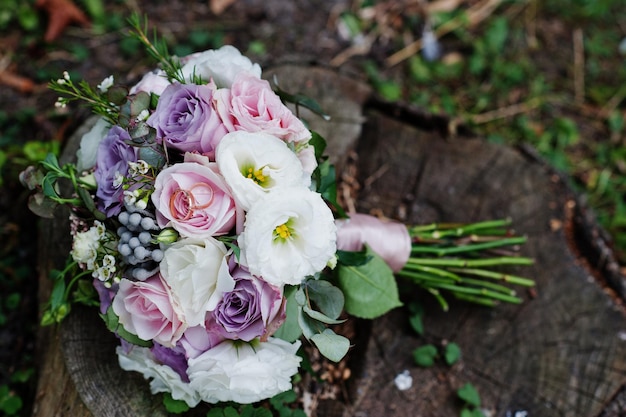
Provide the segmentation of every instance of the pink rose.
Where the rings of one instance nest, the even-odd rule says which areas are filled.
[[[173,347],[187,329],[184,323],[179,319],[174,310],[168,288],[158,274],[146,280],[134,282],[123,278],[119,285],[119,289],[112,303],[112,308],[125,330],[144,340],[153,340],[167,347]]]
[[[311,136],[310,132],[302,122],[283,104],[278,95],[274,93],[267,81],[245,73],[241,73],[235,79],[230,89],[219,89],[214,96],[218,113],[229,131],[242,130],[249,132],[263,132],[277,137],[287,142],[301,142],[309,140]]]
[[[161,171],[156,178],[154,191],[151,198],[156,208],[157,221],[160,227],[173,227],[182,235],[188,237],[205,238],[228,233],[235,224],[236,218],[235,203],[222,176],[217,173],[216,165],[212,162],[208,166],[193,162],[183,162],[171,166]]]
[[[134,86],[130,89],[130,94],[135,94],[141,91],[148,93],[148,94],[153,93],[157,95],[161,95],[166,88],[171,84],[167,77],[166,73],[162,70],[155,70],[157,71],[150,72],[144,75],[142,79]]]

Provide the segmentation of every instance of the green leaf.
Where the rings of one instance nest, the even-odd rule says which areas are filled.
[[[224,409],[223,411],[224,417],[239,417],[239,413],[238,412],[234,407],[230,406],[229,406],[225,408]]]
[[[467,383],[457,390],[457,394],[459,398],[467,403],[476,407],[479,407],[481,403],[480,397],[478,392],[475,388],[471,383]]]
[[[423,335],[424,331],[424,326],[423,324],[422,315],[414,314],[409,317],[409,322],[412,328],[417,334],[422,335]]]
[[[311,341],[316,345],[322,355],[334,362],[339,362],[345,355],[348,351],[350,344],[349,340],[343,336],[335,334],[331,329],[326,329],[321,333],[316,334],[311,337]]]
[[[303,312],[302,308],[298,308],[298,324],[301,330],[304,337],[309,340],[316,334],[322,332],[325,328],[320,322],[313,319],[308,315]]]
[[[324,154],[324,150],[326,149],[327,144],[325,139],[318,133],[314,131],[310,131],[312,136],[309,140],[309,145],[313,146],[315,151],[314,150],[316,161],[320,161]]]
[[[313,319],[326,324],[339,324],[345,322],[345,320],[341,320],[333,319],[327,316],[322,313],[312,309],[306,305],[304,307],[303,305],[303,310],[307,315]]]
[[[184,412],[189,410],[189,407],[185,401],[181,400],[177,400],[173,398],[169,392],[165,392],[163,396],[163,403],[167,411],[171,413],[180,414]]]
[[[337,252],[338,262],[346,266],[359,266],[365,264],[371,260],[371,256],[368,256],[365,251],[358,251],[360,252],[352,251],[348,251],[338,250]]]
[[[451,366],[459,360],[461,356],[461,350],[457,343],[451,342],[446,345],[444,351],[444,358],[447,364]]]
[[[12,393],[8,393],[5,395],[0,395],[0,410],[4,411],[8,415],[14,415],[22,408],[23,404],[22,399],[18,396]]]
[[[224,412],[223,408],[219,407],[213,407],[207,412],[206,417],[224,417]]]
[[[65,296],[66,283],[64,279],[59,279],[55,282],[50,298],[50,304],[53,310],[57,309],[60,305],[66,301]]]
[[[55,188],[56,181],[59,177],[55,172],[48,172],[44,177],[42,183],[42,191],[44,195],[49,198],[54,198],[59,196]]]
[[[110,331],[115,333],[129,343],[143,347],[152,347],[152,341],[146,341],[140,338],[136,335],[129,332],[119,323],[119,318],[113,310],[114,309],[110,305],[105,314],[100,315],[104,321],[107,327]]]
[[[345,299],[341,290],[325,280],[308,280],[305,284],[308,290],[308,294],[311,301],[315,303],[322,313],[333,319],[337,319],[343,310]]]
[[[424,367],[428,367],[432,366],[437,355],[437,349],[434,345],[428,344],[418,348],[413,351],[413,356],[415,363],[419,366]]]
[[[360,266],[350,266],[338,265],[338,284],[345,297],[345,310],[350,314],[359,318],[374,319],[401,305],[396,281],[391,269],[382,258],[366,247],[367,255],[373,257],[368,263]]]
[[[291,343],[297,340],[302,334],[302,330],[298,322],[299,308],[298,304],[295,299],[296,287],[290,286],[285,289],[286,305],[286,320],[279,329],[275,332],[273,336]]]

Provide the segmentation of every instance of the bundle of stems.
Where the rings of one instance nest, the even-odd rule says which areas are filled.
[[[519,255],[520,246],[526,242],[526,237],[516,236],[510,227],[511,219],[502,219],[466,224],[440,223],[410,227],[409,232],[413,242],[411,256],[404,268],[396,275],[408,279],[434,296],[439,302],[444,310],[448,310],[448,304],[441,292],[447,292],[459,299],[492,307],[499,302],[518,303],[522,301],[516,291],[503,284],[531,287],[535,285],[534,280],[502,272],[502,266],[525,266],[533,264],[533,259]]]

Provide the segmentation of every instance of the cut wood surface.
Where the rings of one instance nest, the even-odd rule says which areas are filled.
[[[626,414],[626,319],[623,307],[623,281],[597,226],[563,179],[531,153],[462,136],[444,137],[445,120],[407,109],[392,107],[376,102],[367,86],[329,70],[288,66],[265,72],[268,77],[275,73],[284,91],[305,93],[317,100],[332,117],[330,123],[306,113],[302,114],[329,142],[329,152],[340,166],[345,166],[349,150],[356,149],[360,189],[356,204],[360,212],[375,212],[413,224],[437,221],[471,221],[512,217],[516,230],[530,238],[521,253],[536,260],[535,266],[513,271],[537,280],[535,292],[522,294],[522,305],[501,305],[493,309],[453,302],[450,312],[443,312],[428,296],[415,292],[426,308],[424,337],[418,337],[409,330],[407,312],[401,308],[372,323],[361,323],[350,358],[352,377],[347,383],[348,401],[321,401],[316,416],[416,416],[433,417],[458,415],[461,406],[454,392],[468,381],[480,391],[482,406],[493,417],[553,417],[614,417]],[[115,341],[93,309],[76,308],[59,327],[41,329],[38,342],[40,365],[38,394],[34,417],[69,416],[167,416],[160,402],[150,395],[148,385],[139,374],[122,371],[117,364]],[[47,272],[64,264],[70,245],[65,214],[55,221],[42,221],[40,264],[40,300],[46,300],[50,290]],[[411,351],[426,343],[441,345],[452,341],[462,346],[462,360],[450,368],[443,365],[425,369],[414,366]],[[398,391],[392,379],[403,370],[409,370],[414,382],[410,390]],[[73,157],[79,134],[66,147],[66,158]],[[202,415],[203,408],[189,415]]]

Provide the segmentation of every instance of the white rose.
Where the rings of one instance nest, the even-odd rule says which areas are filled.
[[[300,345],[300,340],[292,344],[277,338],[269,338],[267,342],[254,341],[249,344],[227,340],[212,348],[196,358],[189,360],[188,374],[190,379],[190,385],[197,390],[202,400],[209,403],[216,403],[222,401],[232,401],[242,404],[252,403],[272,397],[291,388],[291,377],[297,373],[301,359],[296,353]]]
[[[185,79],[191,82],[194,75],[201,77],[203,81],[208,82],[212,79],[218,87],[224,87],[229,88],[232,84],[236,75],[242,72],[246,72],[259,78],[261,77],[261,68],[257,63],[252,63],[250,59],[242,55],[238,49],[230,45],[226,45],[216,50],[210,50],[190,55],[181,60],[184,64],[181,69]]]
[[[121,347],[117,347],[116,350],[120,367],[127,371],[134,371],[143,374],[145,379],[151,379],[150,386],[152,394],[156,394],[162,392],[167,392],[171,393],[173,399],[185,401],[189,407],[195,407],[200,401],[199,394],[191,387],[189,383],[183,381],[178,373],[168,366],[159,364],[155,361],[150,349],[136,346],[133,346],[128,353]]]
[[[264,133],[249,133],[242,130],[225,135],[217,147],[216,160],[221,173],[230,187],[238,207],[244,210],[249,210],[252,205],[271,190],[283,187],[302,186],[307,188],[310,183],[310,177],[304,175],[302,164],[294,152],[280,139]]]
[[[77,152],[77,163],[76,165],[78,172],[87,171],[94,167],[96,163],[96,155],[100,142],[105,138],[110,127],[110,125],[104,118],[100,118],[88,132],[82,136],[80,143],[80,147]]]
[[[286,284],[297,285],[306,277],[321,271],[334,256],[336,251],[336,228],[332,212],[319,194],[301,186],[273,191],[253,205],[247,213],[243,231],[238,238],[238,243],[241,249],[241,263],[247,266],[251,273],[276,286]]]
[[[164,257],[160,264],[160,272],[163,278],[170,288],[174,301],[174,307],[185,324],[190,327],[200,325],[204,326],[206,312],[215,309],[224,292],[231,291],[234,287],[234,281],[228,272],[227,257],[227,250],[224,244],[213,238],[195,239],[190,238],[178,241],[164,251]]]

